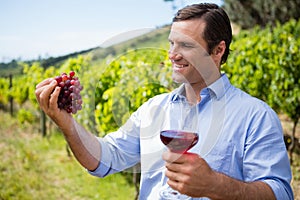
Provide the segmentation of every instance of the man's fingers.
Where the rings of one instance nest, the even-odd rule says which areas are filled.
[[[61,88],[59,87],[55,87],[55,88],[51,95],[50,94],[49,105],[50,108],[54,108],[58,107],[57,102],[58,102],[58,98],[60,91]]]
[[[44,80],[43,81],[36,85],[36,89],[40,88],[51,83],[54,79],[53,78],[49,78]]]
[[[53,78],[50,78],[46,79],[38,84],[36,87],[35,94],[38,101],[40,101],[40,96],[43,91],[44,91],[47,86],[53,82],[54,85],[54,83],[57,84],[52,80],[54,80]]]
[[[182,163],[184,162],[184,158],[183,158],[185,154],[182,154],[174,153],[170,151],[165,151],[167,152],[164,152],[162,156],[163,157],[163,161],[164,160],[168,163]]]
[[[37,98],[39,102],[41,107],[45,109],[48,109],[49,105],[49,102],[50,96],[54,89],[57,84],[58,83],[54,80],[52,80],[52,82],[48,85],[42,87],[38,89],[37,90],[36,92]]]

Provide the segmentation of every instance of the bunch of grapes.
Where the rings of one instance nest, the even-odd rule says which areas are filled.
[[[61,89],[58,99],[58,106],[60,109],[64,109],[69,113],[76,114],[78,110],[82,110],[82,99],[80,93],[80,92],[83,88],[83,87],[80,83],[80,82],[76,76],[74,71],[72,71],[68,74],[63,72],[60,76],[55,77],[56,82],[57,80],[58,86],[62,88]]]

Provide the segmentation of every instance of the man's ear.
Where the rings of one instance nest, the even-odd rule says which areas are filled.
[[[212,52],[211,57],[212,55],[212,58],[218,67],[221,65],[222,57],[224,53],[226,48],[226,44],[225,41],[221,41],[218,45],[216,45]]]
[[[214,48],[213,53],[214,55],[219,57],[220,55],[220,59],[222,57],[225,51],[226,47],[225,41],[222,41]]]

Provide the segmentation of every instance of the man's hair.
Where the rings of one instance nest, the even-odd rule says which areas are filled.
[[[195,4],[187,6],[179,10],[173,19],[173,22],[182,21],[192,19],[203,19],[206,24],[202,37],[207,42],[208,46],[208,53],[211,54],[215,46],[218,45],[221,41],[225,41],[226,44],[226,48],[221,60],[221,64],[225,63],[229,54],[229,47],[232,40],[232,31],[230,21],[228,16],[224,10],[216,4],[210,3],[201,3],[199,4]]]

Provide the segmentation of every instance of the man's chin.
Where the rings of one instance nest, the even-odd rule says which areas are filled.
[[[187,83],[188,82],[187,79],[186,80],[184,76],[180,74],[181,75],[176,74],[174,75],[173,73],[172,78],[173,82],[181,84],[183,83]]]

